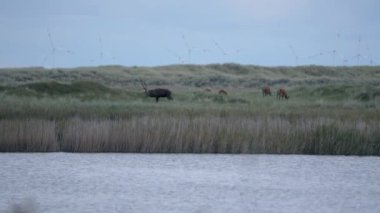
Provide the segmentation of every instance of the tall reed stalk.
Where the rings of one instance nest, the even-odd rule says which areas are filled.
[[[85,120],[78,118],[57,121],[35,120],[6,120],[0,121],[0,151],[31,151],[102,152],[170,153],[260,153],[283,154],[326,154],[349,155],[380,155],[380,123],[370,120],[343,120],[339,121],[327,118],[299,118],[274,116],[238,117],[227,117],[205,116],[201,117],[177,116],[166,116],[156,115],[113,120],[107,119],[98,120],[98,119]]]
[[[55,132],[56,128],[56,121],[41,120],[35,119],[31,119],[29,120],[0,120],[0,151],[5,152],[48,152],[59,151],[59,149],[57,141],[57,137]]]

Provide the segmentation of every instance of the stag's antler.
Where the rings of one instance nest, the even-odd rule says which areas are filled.
[[[144,90],[148,90],[147,89],[146,83],[142,80],[140,78],[140,83]]]

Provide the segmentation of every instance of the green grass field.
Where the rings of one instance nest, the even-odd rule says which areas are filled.
[[[317,66],[283,67],[264,67],[234,64],[212,64],[210,65],[178,65],[155,67],[124,67],[118,66],[86,67],[67,69],[22,68],[18,69],[0,69],[0,151],[57,151],[80,152],[160,152],[193,153],[256,153],[380,155],[380,67],[329,67]],[[153,98],[146,97],[140,84],[140,80],[146,81],[149,90],[158,87],[172,90],[174,100],[161,99],[157,104]],[[288,100],[278,100],[275,95],[277,88],[286,88],[290,97]],[[262,86],[271,86],[272,96],[263,97],[261,91]],[[221,88],[229,92],[226,96],[217,94]]]

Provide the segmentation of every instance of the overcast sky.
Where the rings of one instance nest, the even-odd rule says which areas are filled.
[[[0,67],[23,67],[27,66],[68,67],[115,64],[129,66],[148,66],[187,63],[194,64],[224,63],[229,62],[270,66],[314,64],[323,65],[378,65],[380,61],[380,1],[374,0],[160,0],[0,0]]]

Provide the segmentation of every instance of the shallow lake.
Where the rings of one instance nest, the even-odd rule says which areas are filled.
[[[1,153],[0,158],[0,212],[9,212],[27,208],[33,212],[177,212],[346,212],[380,212],[380,157],[315,156],[295,155],[266,155],[158,154],[118,154],[114,153],[104,154],[36,153],[27,154],[15,153]]]

